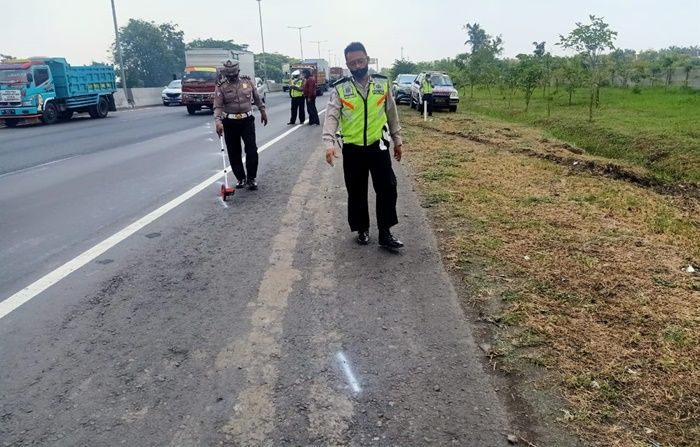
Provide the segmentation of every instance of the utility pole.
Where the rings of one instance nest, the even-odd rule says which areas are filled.
[[[266,71],[265,56],[264,38],[263,29],[261,10],[261,0],[255,0],[258,2],[259,16],[260,27],[261,37],[262,51],[261,58],[261,62],[263,70],[264,81],[267,85],[268,80]]]
[[[312,43],[316,43],[318,46],[318,58],[321,59],[321,53],[320,51],[321,43],[327,42],[327,40],[323,40],[319,41],[309,41]]]
[[[405,48],[401,47],[401,58],[402,62],[404,60],[403,51],[403,49]]]
[[[297,29],[299,33],[299,37],[300,49],[301,58],[300,62],[304,60],[303,51],[302,39],[301,34],[301,30],[306,28],[310,28],[312,26],[310,25],[306,26],[302,26],[300,27],[294,26],[288,26],[288,28]]]
[[[130,90],[127,89],[126,77],[125,73],[123,60],[119,36],[114,0],[111,0],[112,13],[115,33],[116,48],[119,61],[122,85],[127,102],[133,109],[134,105],[133,97]]]

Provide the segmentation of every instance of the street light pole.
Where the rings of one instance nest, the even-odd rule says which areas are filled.
[[[310,25],[306,26],[302,26],[300,27],[294,26],[288,26],[288,28],[290,28],[297,29],[299,33],[300,50],[301,56],[301,60],[299,61],[303,61],[304,57],[303,56],[303,47],[302,43],[301,30],[306,28],[310,28],[312,26]]]
[[[129,105],[132,107],[134,106],[134,102],[131,93],[127,88],[126,78],[121,48],[118,29],[114,0],[111,0],[111,3],[115,35],[116,46],[120,67],[122,86],[123,87],[125,96]]]
[[[262,19],[261,10],[261,0],[255,0],[258,2],[259,16],[261,39],[262,48],[261,61],[263,70],[263,74],[265,83],[269,82],[268,81],[266,70],[265,58],[265,54],[264,39]]]
[[[318,47],[318,58],[321,59],[321,53],[320,51],[321,43],[327,42],[327,40],[323,40],[319,41],[309,41],[312,43],[317,43]]]

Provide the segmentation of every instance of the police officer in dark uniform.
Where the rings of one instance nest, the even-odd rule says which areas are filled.
[[[252,110],[252,101],[256,105],[261,114],[261,122],[266,126],[268,122],[264,104],[259,97],[255,84],[248,76],[240,76],[239,62],[235,60],[228,60],[223,63],[222,77],[215,87],[214,112],[217,134],[225,139],[232,170],[238,182],[236,188],[242,188],[246,186],[250,190],[257,190],[257,179],[258,157],[255,133],[255,121]],[[241,139],[244,143],[246,156],[246,163],[245,170],[242,161],[242,154]]]

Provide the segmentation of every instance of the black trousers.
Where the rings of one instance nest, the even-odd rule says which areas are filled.
[[[298,112],[299,120],[300,124],[303,124],[305,120],[305,112],[304,107],[305,99],[302,95],[302,97],[295,97],[291,98],[291,114],[290,123],[295,123],[297,116],[297,110]]]
[[[258,157],[255,133],[255,117],[251,116],[247,118],[238,120],[228,119],[223,119],[224,133],[228,155],[232,170],[237,180],[251,179],[256,178],[258,166]],[[246,162],[245,171],[242,162],[241,139],[245,145]]]
[[[390,150],[381,150],[378,142],[368,146],[361,146],[349,144],[343,144],[343,166],[345,182],[348,195],[348,220],[351,231],[365,231],[369,229],[368,192],[368,177],[371,173],[373,186],[376,194],[376,211],[377,225],[380,230],[388,229],[399,222],[396,211],[397,193],[397,180],[392,168]]]
[[[306,102],[307,110],[309,117],[309,124],[320,124],[320,122],[316,106],[316,97],[306,98]]]
[[[427,102],[427,112],[429,116],[432,116],[433,108],[433,95],[431,94],[424,94],[423,97],[423,101]],[[420,104],[419,111],[420,114],[423,115],[423,104]]]

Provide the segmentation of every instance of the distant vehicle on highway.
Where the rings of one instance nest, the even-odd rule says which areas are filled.
[[[240,76],[247,76],[251,79],[255,79],[254,54],[247,51],[236,51],[217,48],[193,48],[185,50],[185,58],[186,66],[184,72],[182,87],[182,101],[187,107],[188,113],[192,115],[204,108],[213,110],[214,96],[216,82],[221,78],[218,72],[225,60],[239,60]]]
[[[417,75],[415,74],[398,74],[396,78],[393,82],[392,89],[392,93],[397,104],[400,104],[401,100],[410,103],[411,99],[411,86]]]
[[[433,87],[433,109],[446,108],[451,112],[456,112],[459,101],[459,97],[458,92],[448,74],[437,72],[421,72],[414,80],[411,87],[411,109],[421,105],[423,100],[420,91],[420,86],[424,78],[428,75]]]
[[[164,106],[169,106],[174,104],[178,105],[182,104],[182,80],[173,80],[165,87],[161,94],[162,100]]]

